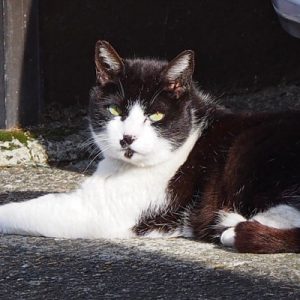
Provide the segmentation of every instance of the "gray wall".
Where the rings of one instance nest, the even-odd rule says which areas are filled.
[[[0,6],[0,21],[2,26],[0,28],[0,111],[0,128],[13,128],[25,125],[36,124],[39,120],[42,102],[41,93],[41,76],[39,50],[39,23],[38,0],[2,0]]]

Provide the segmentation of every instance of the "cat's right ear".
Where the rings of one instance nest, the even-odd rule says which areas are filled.
[[[191,50],[187,50],[182,52],[168,64],[163,73],[166,89],[174,94],[178,98],[188,89],[192,81],[192,77],[194,70],[194,52]]]
[[[96,44],[95,49],[95,55],[96,75],[98,83],[103,86],[111,82],[115,82],[118,77],[124,70],[124,64],[121,58],[117,53],[113,47],[106,41],[99,40]]]

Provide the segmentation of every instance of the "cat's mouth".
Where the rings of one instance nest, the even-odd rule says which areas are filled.
[[[122,150],[123,154],[124,152],[124,157],[128,159],[131,159],[136,152],[137,154],[137,152],[128,147],[128,148]]]
[[[126,158],[131,159],[135,152],[135,151],[130,148],[129,148],[125,150],[124,155]]]

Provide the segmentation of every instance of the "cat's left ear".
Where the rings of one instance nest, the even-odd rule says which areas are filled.
[[[102,40],[98,40],[96,44],[95,49],[95,57],[96,73],[97,81],[103,86],[110,82],[115,82],[118,77],[124,70],[124,65],[122,60],[115,50],[108,42]]]
[[[163,73],[165,84],[167,90],[173,92],[176,96],[178,98],[187,90],[190,85],[192,81],[192,74],[193,76],[195,62],[194,61],[194,52],[191,50],[186,50],[181,53],[170,62],[167,66]]]

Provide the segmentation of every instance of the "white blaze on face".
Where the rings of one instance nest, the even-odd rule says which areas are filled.
[[[128,117],[124,120],[123,125],[123,134],[125,135],[129,135],[137,138],[140,137],[147,126],[144,124],[148,121],[140,104],[136,103],[137,104],[134,104],[130,110]]]
[[[138,166],[147,166],[154,165],[161,162],[166,161],[171,153],[172,147],[169,141],[159,136],[148,117],[139,103],[135,103],[130,109],[128,116],[126,119],[122,121],[121,117],[114,117],[107,125],[106,131],[100,135],[94,134],[95,141],[102,151],[103,151],[103,156],[125,161]],[[125,149],[121,147],[120,141],[122,140],[124,135],[131,136],[135,139],[129,148],[135,152],[131,158],[125,157]]]

